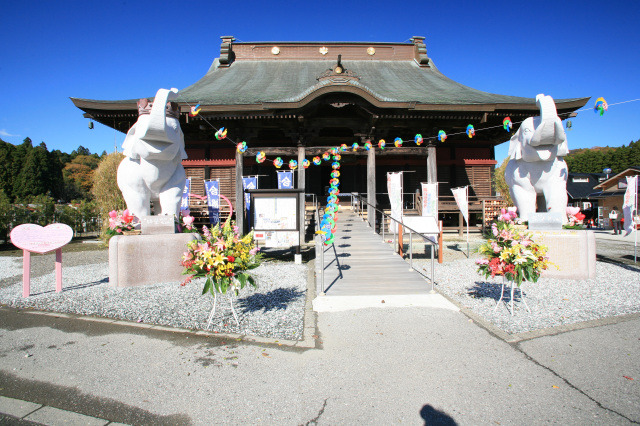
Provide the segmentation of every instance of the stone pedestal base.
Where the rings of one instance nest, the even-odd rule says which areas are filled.
[[[596,247],[594,231],[560,230],[562,231],[532,231],[534,241],[545,245],[549,248],[548,252],[549,260],[560,268],[557,270],[553,265],[547,270],[542,272],[542,277],[570,279],[584,279],[595,278]]]
[[[166,234],[152,235],[118,236],[112,237],[109,242],[109,285],[113,287],[129,287],[154,284],[173,281],[181,281],[185,278],[182,274],[183,268],[180,262],[182,254],[186,251],[187,242],[197,238],[197,234],[186,233],[184,234]]]

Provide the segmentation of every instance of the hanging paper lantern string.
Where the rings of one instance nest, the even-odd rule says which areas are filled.
[[[471,124],[470,124],[467,126],[466,133],[469,138],[473,138],[473,137],[475,134],[475,130],[473,125]]]
[[[325,161],[329,161],[331,158],[331,156],[329,152],[325,152],[322,156],[322,159]]]
[[[352,149],[353,151],[357,151],[359,148],[359,144],[357,143],[353,143],[352,145]]]
[[[201,110],[200,104],[195,105],[197,106],[192,106],[190,109],[189,115],[192,117],[194,117],[198,115]]]
[[[227,135],[227,129],[226,129],[223,127],[219,129],[215,134],[216,139],[219,140],[225,139]]]
[[[401,138],[397,137],[394,139],[394,143],[395,147],[401,147],[403,143],[403,140]]]
[[[332,167],[335,171],[336,170],[340,168],[340,163],[337,161],[336,161],[332,163]]]
[[[335,186],[339,186],[339,179],[335,178],[334,178],[330,180],[330,185]]]
[[[414,140],[416,144],[416,145],[420,146],[423,142],[423,138],[421,134],[416,134]]]
[[[293,159],[289,161],[289,167],[291,170],[295,170],[298,166],[298,161]]]
[[[438,139],[440,142],[444,142],[447,138],[447,136],[443,129],[438,132]]]
[[[341,159],[341,155],[339,154],[337,154],[333,156],[333,160],[336,161],[340,161]]]
[[[265,161],[266,157],[265,153],[261,151],[256,154],[256,162],[258,163],[262,163]]]
[[[330,151],[331,155],[337,155],[338,153],[338,148],[331,148]]]
[[[340,151],[345,152],[349,149],[348,148],[346,144],[341,144],[339,148]]]
[[[608,110],[608,105],[606,101],[603,97],[599,97],[596,101],[594,108],[594,112],[598,114],[598,111],[600,116],[603,116],[604,112]]]
[[[315,156],[314,158],[313,156],[313,161],[314,165],[320,165],[321,163],[321,158],[319,156]]]
[[[365,148],[368,152],[372,147],[372,146],[371,142],[367,140],[364,145]]]
[[[337,170],[333,170],[331,173],[331,177],[334,178],[338,178],[340,176],[340,172]]]
[[[283,164],[283,160],[279,157],[278,157],[273,161],[273,165],[277,168],[281,168]]]
[[[386,145],[386,143],[384,139],[380,139],[378,145],[380,149],[384,149]]]
[[[237,152],[240,153],[244,153],[247,149],[247,145],[245,141],[242,142],[237,144]]]
[[[306,170],[310,165],[310,161],[309,160],[305,158],[303,161],[303,166]]]
[[[511,120],[510,117],[505,117],[503,121],[503,129],[509,132],[511,131],[512,125],[513,125]]]

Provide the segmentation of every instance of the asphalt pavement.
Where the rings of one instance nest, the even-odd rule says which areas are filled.
[[[417,424],[640,424],[640,314],[594,321],[554,330],[528,340],[506,342],[459,311],[430,307],[388,308],[381,306],[351,311],[314,313],[307,316],[305,338],[313,344],[298,348],[274,340],[248,341],[231,336],[197,334],[133,323],[110,323],[94,319],[0,308],[0,423],[89,424],[382,424],[400,423]]]

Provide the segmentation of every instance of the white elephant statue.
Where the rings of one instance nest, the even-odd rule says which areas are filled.
[[[174,215],[178,213],[186,177],[181,161],[187,157],[184,147],[184,138],[179,121],[179,111],[177,105],[171,101],[177,98],[178,89],[159,89],[152,104],[146,98],[138,101],[139,118],[128,132],[123,143],[123,151],[126,158],[120,163],[117,173],[117,182],[130,212],[139,217],[151,215],[150,202],[154,202],[155,214]]]
[[[561,213],[566,224],[566,209],[568,199],[566,189],[568,173],[567,165],[562,157],[568,154],[568,149],[566,136],[561,120],[558,116],[554,101],[550,96],[538,94],[535,101],[540,109],[540,116],[526,118],[510,141],[509,153],[510,159],[505,170],[505,179],[510,189],[511,197],[515,204],[522,220],[528,220],[528,216],[536,211],[536,205],[539,211],[556,212]]]

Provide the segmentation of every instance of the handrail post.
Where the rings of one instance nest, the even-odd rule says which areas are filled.
[[[410,261],[410,270],[413,270],[412,261],[412,236],[413,232],[410,231],[409,233],[410,235],[409,247]]]

